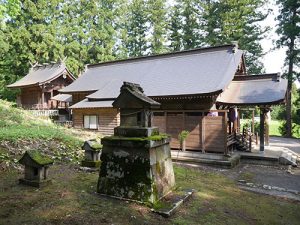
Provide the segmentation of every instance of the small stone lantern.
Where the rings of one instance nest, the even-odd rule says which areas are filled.
[[[40,187],[45,185],[52,181],[48,178],[48,173],[49,165],[53,164],[53,160],[47,156],[43,155],[39,150],[29,150],[31,151],[26,151],[22,157],[19,161],[19,163],[25,166],[25,177],[19,180],[20,183],[23,184],[36,187]]]
[[[82,147],[83,150],[85,150],[85,158],[82,162],[82,166],[87,167],[97,168],[100,167],[100,158],[102,146],[96,139],[92,139],[92,140],[85,141],[83,146]]]

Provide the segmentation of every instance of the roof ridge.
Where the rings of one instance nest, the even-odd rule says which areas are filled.
[[[65,66],[64,62],[49,62],[51,63],[46,63],[34,65],[34,66],[30,68],[32,69],[42,69],[40,68],[46,69],[48,67],[52,67],[56,65],[60,66],[61,65]]]
[[[225,45],[213,46],[198,48],[187,50],[178,51],[165,53],[142,56],[129,58],[125,59],[121,59],[104,62],[97,63],[93,64],[87,64],[87,69],[100,66],[113,65],[132,62],[137,62],[149,60],[166,58],[173,57],[183,56],[202,53],[206,53],[219,51],[231,48],[232,48],[232,50],[237,47],[236,46],[235,44],[229,44]]]

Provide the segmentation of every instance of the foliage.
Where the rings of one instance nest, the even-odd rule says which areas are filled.
[[[178,136],[179,142],[182,144],[188,136],[190,132],[186,130],[184,130],[180,132]]]
[[[146,5],[146,1],[144,0],[134,0],[129,4],[128,8],[128,12],[126,14],[126,18],[124,26],[126,34],[126,38],[127,39],[123,40],[125,48],[126,49],[128,50],[128,56],[141,56],[147,54],[148,46],[147,39],[147,35],[148,25],[147,27],[148,17]]]
[[[245,56],[247,61],[248,71],[249,74],[255,74],[263,72],[263,67],[260,58],[262,57],[263,53],[262,47],[260,43],[268,29],[262,29],[258,22],[264,20],[268,14],[268,12],[261,12],[266,2],[262,0],[244,0],[240,1],[232,0],[227,0],[213,1],[207,0],[203,5],[204,12],[203,13],[203,32],[205,33],[204,42],[210,45],[228,44],[234,41],[238,41],[239,47],[244,50],[246,50]]]
[[[162,0],[149,0],[148,3],[149,17],[151,34],[150,43],[150,50],[152,54],[157,54],[162,53],[166,51],[165,42],[166,44],[167,24],[167,20],[166,16],[167,14],[166,1]]]

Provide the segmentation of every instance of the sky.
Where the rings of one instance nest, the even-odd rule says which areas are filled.
[[[275,18],[279,15],[279,9],[277,5],[275,4],[275,0],[271,0],[267,7],[272,10],[272,11],[268,17],[260,24],[264,26],[268,26],[271,28],[267,35],[267,37],[261,41],[262,46],[265,53],[266,53],[262,60],[263,61],[266,72],[267,73],[278,73],[278,72],[282,74],[284,70],[283,71],[285,56],[286,48],[279,48],[281,49],[276,48],[274,49],[275,44],[274,42],[279,39],[279,37],[276,32],[276,28],[278,23]],[[300,84],[298,80],[295,83],[298,89],[299,87],[300,89]]]
[[[273,10],[272,11],[265,21],[261,22],[262,26],[269,26],[271,29],[268,33],[267,37],[261,41],[262,46],[264,51],[266,54],[262,60],[264,64],[266,71],[266,73],[275,73],[279,72],[281,73],[283,72],[283,68],[285,56],[285,51],[287,51],[283,48],[279,49],[273,49],[275,45],[274,41],[278,39],[279,37],[276,33],[276,29],[277,21],[274,19],[278,16],[279,12],[278,6],[275,3],[275,1],[270,1],[272,2],[268,4],[268,8]]]

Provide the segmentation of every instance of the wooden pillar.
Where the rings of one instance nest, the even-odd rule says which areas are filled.
[[[252,112],[252,131],[253,135],[255,132],[254,128],[255,129],[254,123],[255,125],[254,116],[254,109]]]
[[[270,116],[270,112],[269,110],[265,112],[265,145],[268,146],[269,146],[269,130]]]
[[[263,114],[265,114],[264,110],[265,112],[264,108],[260,108],[260,151],[264,151],[264,137],[265,127],[264,122],[265,124],[265,115]]]
[[[43,90],[42,91],[42,100],[41,98],[42,109],[44,109],[44,106],[45,98]]]

